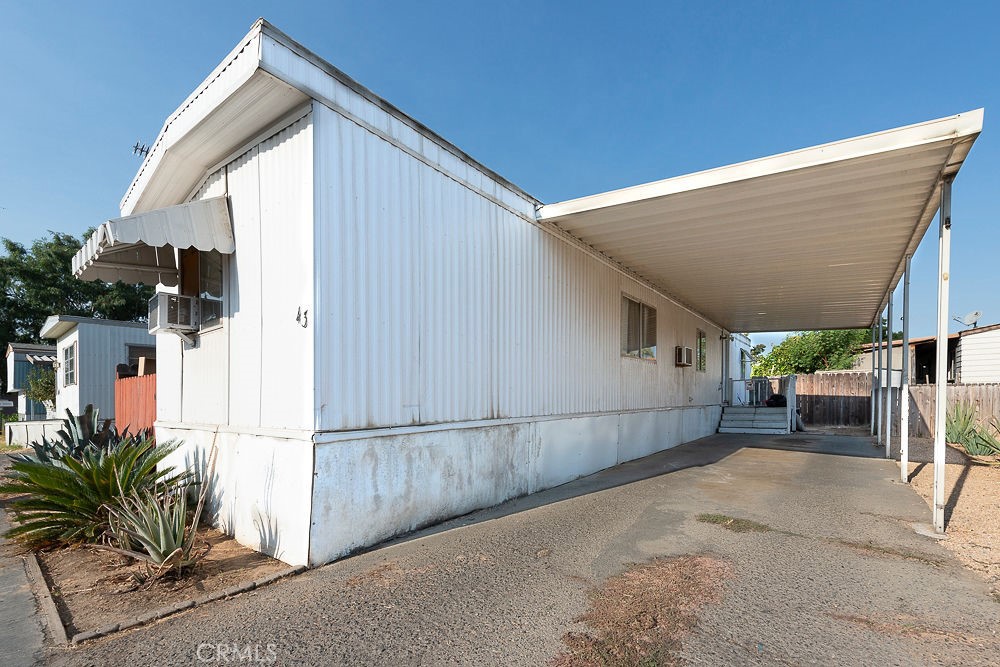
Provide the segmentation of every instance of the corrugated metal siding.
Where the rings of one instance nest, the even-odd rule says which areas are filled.
[[[115,418],[115,393],[114,386],[116,365],[128,362],[128,345],[153,346],[156,338],[144,328],[102,325],[81,323],[77,328],[79,339],[78,409],[82,410],[89,403],[100,409],[102,418]]]
[[[233,425],[255,427],[260,426],[261,384],[261,353],[262,300],[261,267],[263,259],[260,235],[260,215],[258,146],[247,152],[226,167],[237,252],[230,259],[229,317],[224,324],[229,333],[230,354],[232,361],[229,370],[230,386],[237,389],[230,398],[229,423]]]
[[[13,371],[13,379],[8,385],[8,390],[27,389],[27,378],[31,370],[34,366],[24,358],[23,360],[15,360]]]
[[[225,293],[226,315],[222,327],[200,335],[195,348],[167,350],[170,359],[158,360],[165,372],[159,381],[158,420],[257,427],[307,429],[313,425],[312,327],[302,327],[296,319],[299,309],[311,311],[313,278],[312,257],[312,133],[309,115],[265,140],[208,178],[193,198],[202,199],[229,193],[232,210],[236,252],[227,258]],[[183,370],[177,360],[178,354],[183,358]]]
[[[462,181],[471,180],[506,201],[508,191],[479,173],[474,179],[463,161],[463,178],[444,176],[438,167],[450,161],[434,143],[426,160],[420,160],[318,102],[314,104],[316,195],[316,359],[317,429],[334,430],[510,417],[552,415],[720,403],[721,350],[720,331],[571,244],[493,202]],[[623,290],[658,309],[658,361],[654,363],[620,357],[620,300]],[[673,345],[694,346],[697,328],[707,331],[709,342],[708,372],[673,367]],[[508,201],[513,210],[532,210],[531,201]]]
[[[956,365],[958,365],[960,382],[968,384],[975,383],[991,383],[1000,382],[1000,329],[977,334],[963,335],[960,339],[959,346],[956,356]]]
[[[313,423],[312,386],[313,359],[312,348],[313,329],[307,320],[297,321],[298,313],[312,310],[313,278],[313,222],[312,131],[311,118],[307,116],[260,144],[258,151],[260,182],[261,314],[260,334],[261,356],[260,419],[263,427],[310,429]],[[239,400],[240,390],[233,384],[233,400]],[[234,363],[246,363],[234,357]],[[311,311],[302,316],[310,319]]]
[[[228,424],[229,394],[229,335],[227,329],[228,323],[224,320],[222,327],[207,331],[197,336],[197,345],[193,347],[179,346],[182,362],[179,386],[181,394],[181,420],[189,423]],[[227,194],[228,187],[226,169],[219,169],[205,180],[192,200],[202,200]],[[223,291],[227,302],[227,312],[231,307],[230,286],[232,282],[232,258],[228,257],[223,260],[226,267]],[[167,334],[161,334],[157,338],[174,337]],[[161,385],[157,391],[161,393],[167,388]],[[163,419],[160,415],[158,405],[158,418]]]

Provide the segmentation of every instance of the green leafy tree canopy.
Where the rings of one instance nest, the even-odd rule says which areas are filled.
[[[825,370],[844,370],[852,368],[857,355],[861,352],[862,346],[871,341],[871,329],[848,329],[798,332],[788,336],[781,342],[773,347],[766,355],[758,356],[752,370],[754,376],[769,376],[793,374],[807,374]],[[901,338],[901,332],[892,334],[893,339]],[[883,331],[886,324],[883,320]]]
[[[25,394],[27,398],[42,403],[53,410],[56,396],[56,381],[55,372],[50,366],[35,366],[29,372],[26,379],[27,387]]]

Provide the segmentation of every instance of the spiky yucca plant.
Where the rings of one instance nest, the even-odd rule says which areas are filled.
[[[143,562],[149,566],[147,573],[157,576],[171,570],[180,570],[198,560],[193,554],[194,538],[197,528],[197,516],[189,525],[187,510],[187,486],[161,488],[158,492],[153,490],[133,491],[120,497],[117,505],[109,507],[111,532],[118,542],[119,547],[103,547]]]
[[[946,418],[946,438],[948,442],[965,445],[976,428],[975,420],[976,408],[975,403],[960,401],[947,411]]]
[[[110,444],[106,449],[84,451],[79,460],[70,456],[61,458],[58,465],[23,459],[14,461],[0,489],[1,493],[28,494],[9,502],[18,523],[5,535],[33,547],[87,542],[92,543],[107,540],[109,528],[110,506],[116,505],[122,496],[135,492],[153,491],[160,485],[171,487],[190,482],[191,472],[176,473],[173,467],[156,468],[177,448],[178,443],[170,442],[158,445],[150,438],[140,440],[130,438]]]
[[[31,443],[34,454],[25,454],[11,455],[14,460],[34,461],[60,466],[60,461],[67,456],[80,460],[85,452],[95,452],[104,449],[125,439],[146,440],[147,434],[143,432],[134,435],[129,433],[127,429],[120,434],[112,424],[110,419],[101,424],[98,410],[88,403],[82,415],[74,415],[70,410],[66,410],[67,418],[62,420],[63,428],[56,433],[58,437],[50,438],[43,436],[42,440]]]

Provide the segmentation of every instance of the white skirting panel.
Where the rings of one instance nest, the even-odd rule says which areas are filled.
[[[165,462],[178,468],[184,467],[197,471],[199,478],[204,478],[214,438],[219,450],[206,506],[206,519],[225,533],[232,535],[242,544],[294,565],[307,565],[313,464],[313,443],[307,440],[293,440],[243,433],[221,432],[200,428],[169,428],[158,423],[156,427],[157,440],[162,443],[172,439],[181,440],[184,444]]]
[[[223,426],[218,433],[207,427],[182,427],[157,423],[157,435],[161,442],[172,438],[185,442],[167,463],[205,472],[214,438],[220,450],[211,482],[207,519],[243,544],[292,564],[320,565],[400,534],[509,499],[553,487],[606,468],[712,434],[721,419],[721,406],[701,406],[600,415],[443,428],[419,427],[404,433],[358,432],[355,438],[318,443],[257,433],[240,433]]]
[[[343,440],[316,445],[310,553],[310,564],[323,564],[396,535],[519,496],[556,486],[622,462],[638,458],[714,433],[721,417],[720,406],[691,407],[431,431]]]

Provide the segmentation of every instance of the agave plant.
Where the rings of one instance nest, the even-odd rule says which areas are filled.
[[[192,482],[191,472],[175,472],[173,467],[157,468],[176,448],[179,443],[169,442],[158,445],[150,438],[139,440],[131,437],[110,444],[104,449],[85,449],[78,460],[70,456],[60,459],[59,465],[24,459],[14,461],[0,489],[0,493],[27,494],[10,502],[18,524],[4,534],[32,546],[99,542],[108,539],[110,525],[109,506],[114,506],[123,495],[155,490],[160,485],[171,487]]]
[[[109,419],[101,424],[98,410],[88,403],[82,415],[73,415],[70,410],[66,410],[67,418],[63,420],[63,428],[57,432],[57,438],[48,438],[43,436],[42,440],[31,443],[34,454],[11,456],[16,460],[26,461],[30,460],[53,465],[60,465],[62,460],[69,456],[80,461],[85,452],[94,452],[102,450],[124,439],[144,439],[146,434],[131,435],[126,431],[119,434]]]
[[[974,403],[962,401],[957,403],[946,413],[946,441],[963,445],[971,439],[972,435],[977,429],[975,421],[976,407]]]
[[[111,532],[118,542],[119,547],[102,547],[144,562],[149,568],[146,572],[157,576],[171,570],[179,570],[197,561],[197,556],[193,554],[194,538],[197,528],[198,517],[196,513],[189,526],[187,508],[187,485],[152,490],[148,489],[122,494],[117,504],[109,507]]]
[[[986,430],[977,428],[968,436],[966,441],[961,443],[968,454],[975,456],[991,456],[1000,454],[1000,441]]]

